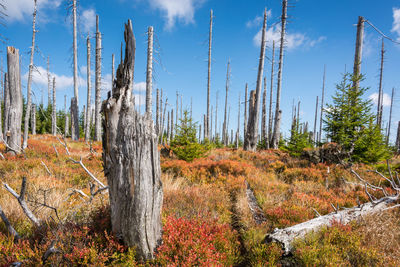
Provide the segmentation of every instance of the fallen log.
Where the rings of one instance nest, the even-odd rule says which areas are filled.
[[[400,206],[400,205],[391,205],[397,203],[400,199],[400,184],[398,185],[394,180],[389,167],[390,178],[382,177],[386,180],[390,181],[391,186],[397,193],[389,196],[383,187],[375,186],[367,182],[358,174],[354,170],[350,170],[363,184],[370,201],[352,208],[345,208],[340,210],[336,207],[334,212],[327,214],[323,216],[319,216],[311,220],[289,227],[282,229],[274,229],[274,231],[266,236],[263,242],[268,243],[274,242],[279,243],[284,251],[284,255],[289,255],[293,249],[292,244],[293,241],[298,238],[303,238],[308,233],[319,230],[324,226],[331,226],[334,222],[338,222],[344,225],[362,218],[363,216],[380,212]],[[379,190],[383,192],[385,196],[379,199],[374,198],[368,191],[368,189],[375,191]]]

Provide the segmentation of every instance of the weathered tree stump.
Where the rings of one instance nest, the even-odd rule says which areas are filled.
[[[130,19],[126,25],[124,34],[126,45],[124,62],[119,65],[111,96],[102,104],[102,111],[104,115],[103,124],[103,155],[104,171],[108,182],[110,199],[112,228],[115,234],[121,238],[127,246],[136,246],[138,255],[142,258],[153,258],[155,249],[161,240],[161,209],[163,196],[161,178],[160,157],[157,145],[157,137],[149,111],[142,115],[135,110],[130,89],[133,81],[135,42]]]
[[[7,116],[8,116],[5,135],[5,140],[7,144],[6,152],[13,154],[17,154],[21,152],[21,129],[22,115],[23,105],[22,101],[21,80],[20,72],[19,55],[19,50],[13,47],[9,46],[7,49],[8,78],[8,101],[9,107],[7,110]]]

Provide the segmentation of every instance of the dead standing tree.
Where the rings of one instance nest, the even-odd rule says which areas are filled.
[[[286,25],[287,13],[287,0],[283,0],[282,3],[281,29],[280,45],[279,64],[278,68],[277,87],[276,105],[275,114],[274,128],[271,143],[271,148],[277,149],[279,144],[280,137],[280,133],[281,115],[282,111],[280,109],[281,88],[282,82],[283,60],[284,50],[284,45]]]
[[[28,74],[27,91],[27,104],[24,121],[24,126],[23,143],[22,148],[25,149],[27,148],[28,142],[29,121],[31,109],[31,101],[32,103],[31,96],[32,75],[33,69],[33,60],[35,48],[35,40],[36,32],[35,27],[36,23],[37,5],[37,0],[34,0],[33,24],[32,29],[32,44],[30,54],[30,61]]]
[[[5,125],[5,130],[6,152],[13,154],[19,154],[21,151],[21,128],[23,105],[22,99],[21,82],[20,68],[19,59],[19,50],[13,47],[9,46],[7,49],[8,80],[8,106],[6,106],[7,112],[7,125]]]
[[[257,146],[257,142],[259,122],[260,99],[261,93],[262,81],[264,66],[265,57],[266,39],[267,10],[265,9],[264,13],[264,17],[261,42],[259,64],[258,71],[256,88],[255,97],[255,104],[253,109],[249,110],[249,115],[247,129],[245,138],[244,143],[244,150],[251,151],[255,151]]]
[[[227,69],[226,86],[225,106],[224,115],[223,127],[222,138],[222,143],[225,145],[227,145],[228,141],[227,140],[227,108],[228,102],[227,104],[228,98],[229,85],[230,71],[230,59],[228,59]]]
[[[151,26],[149,27],[148,28],[148,41],[147,62],[146,83],[146,113],[152,114],[152,82],[153,62],[153,27]]]
[[[208,60],[208,69],[207,88],[207,116],[205,124],[205,130],[204,128],[205,134],[205,138],[210,139],[211,132],[210,125],[210,116],[210,89],[211,69],[211,56],[212,40],[212,36],[213,16],[213,10],[211,10],[210,13],[210,17],[209,36],[209,41]]]
[[[52,102],[52,133],[55,137],[57,134],[57,129],[56,106],[56,81],[54,76],[53,78],[53,84],[52,95],[53,93]]]
[[[77,68],[78,64],[77,59],[77,23],[76,4],[76,0],[73,0],[73,4],[72,8],[73,14],[73,58],[74,68],[73,72],[74,90],[74,95],[75,101],[71,103],[73,103],[77,105],[75,106],[71,106],[71,123],[72,125],[71,130],[71,134],[72,140],[79,140],[79,111],[78,88],[78,72]]]
[[[101,100],[101,45],[101,34],[99,31],[99,17],[100,16],[96,15],[96,39],[95,72],[95,133],[94,140],[96,141],[100,141],[101,133],[101,116],[100,112]]]
[[[85,131],[85,139],[87,142],[90,138],[90,124],[91,113],[90,115],[91,109],[91,47],[89,35],[88,34],[87,41],[87,101],[86,112]]]
[[[131,21],[127,20],[124,36],[126,45],[124,62],[119,65],[111,96],[102,104],[102,110],[104,114],[103,127],[103,156],[104,170],[109,186],[112,228],[114,233],[121,237],[127,246],[136,246],[138,254],[143,258],[153,258],[155,249],[161,239],[161,210],[163,195],[162,189],[159,151],[157,147],[157,138],[150,113],[146,113],[142,116],[135,110],[130,89],[133,82],[133,78],[135,55],[135,39],[133,34]]]

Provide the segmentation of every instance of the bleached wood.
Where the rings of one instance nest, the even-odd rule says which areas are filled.
[[[103,154],[104,172],[108,182],[110,198],[111,218],[113,232],[129,246],[135,246],[140,258],[153,258],[155,250],[161,239],[161,208],[163,196],[161,179],[160,158],[157,146],[157,138],[152,119],[147,112],[142,116],[134,108],[131,98],[130,88],[133,81],[135,42],[130,19],[125,26],[124,34],[126,45],[124,63],[119,65],[111,96],[103,102],[102,109],[104,114],[103,129]]]

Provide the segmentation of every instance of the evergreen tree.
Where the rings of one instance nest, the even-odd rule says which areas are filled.
[[[304,149],[312,147],[312,145],[309,133],[305,132],[303,132],[301,128],[298,126],[300,126],[300,122],[298,119],[294,119],[291,129],[291,135],[289,140],[286,146],[283,147],[283,151],[284,150],[288,151],[291,156],[299,157]]]
[[[333,97],[333,104],[328,104],[325,110],[326,115],[324,121],[325,125],[324,129],[327,134],[327,138],[333,142],[339,144],[345,152],[352,156],[353,160],[368,162],[374,162],[378,161],[388,154],[386,146],[384,144],[384,137],[379,128],[375,127],[371,122],[376,118],[371,111],[372,105],[371,100],[362,99],[368,88],[359,87],[357,91],[353,85],[356,80],[362,81],[364,77],[354,77],[347,72],[340,83],[336,85],[336,91]]]
[[[188,115],[188,111],[186,109],[183,114],[183,118],[179,120],[181,121],[180,125],[177,125],[177,133],[174,138],[171,142],[171,149],[178,158],[187,161],[193,161],[193,159],[203,157],[207,153],[209,149],[209,145],[205,145],[199,144],[196,135],[196,130],[197,126]]]

